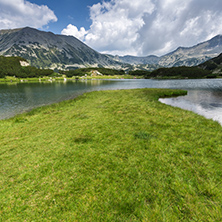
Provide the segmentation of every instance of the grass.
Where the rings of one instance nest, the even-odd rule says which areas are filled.
[[[38,108],[26,114],[19,115],[8,120],[0,121],[0,221],[166,221],[222,221],[222,128],[218,123],[190,112],[162,104],[156,100],[161,97],[183,94],[185,92],[174,90],[148,89],[137,89],[135,90],[101,91],[84,94],[76,99],[49,106]]]
[[[58,81],[64,81],[64,77],[50,77],[32,78],[19,78],[7,76],[6,78],[0,78],[0,84],[10,83],[14,83],[31,82],[37,82],[42,81],[40,82]],[[89,76],[89,75],[87,76],[79,77],[65,78],[66,80],[71,81],[78,79],[88,80],[97,79],[125,79],[144,78],[139,76],[125,75],[112,75],[94,76]]]
[[[43,82],[56,81],[54,80],[58,81],[62,81],[60,80],[64,81],[64,78],[60,77],[56,77],[50,78],[51,77],[35,78],[20,78],[7,76],[6,78],[0,78],[0,84],[3,83],[3,84],[8,83],[15,83],[30,82],[37,82],[41,81]]]
[[[133,79],[137,78],[135,79],[141,79],[145,77],[143,76],[136,76],[130,75],[124,74],[126,75],[110,75],[96,76],[92,76],[88,75],[87,77],[80,77],[80,79],[90,79],[88,80],[95,79]]]

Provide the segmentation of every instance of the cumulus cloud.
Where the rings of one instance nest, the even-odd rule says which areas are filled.
[[[154,4],[149,0],[139,0],[135,1],[121,0],[113,0],[115,1],[99,3],[94,5],[90,8],[90,16],[92,20],[92,24],[88,33],[85,39],[86,43],[93,47],[97,48],[99,51],[108,52],[125,53],[135,51],[132,53],[136,53],[136,51],[133,47],[133,45],[137,40],[139,36],[138,30],[142,28],[144,24],[143,15],[152,13],[154,9]]]
[[[155,10],[154,14],[148,16],[144,16],[144,25],[139,31],[138,29],[139,37],[136,43],[140,46],[139,42],[143,42],[143,46],[140,53],[143,54],[153,52],[157,54],[163,54],[175,49],[176,47],[181,46],[191,46],[200,42],[207,40],[211,38],[217,34],[222,34],[222,1],[218,0],[211,1],[205,0],[188,0],[184,1],[170,0],[159,0]]]
[[[82,28],[79,30],[74,28],[70,25],[62,31],[74,29],[73,34],[83,40],[87,44],[93,48],[101,52],[121,55],[128,54],[144,56],[151,54],[162,55],[175,49],[179,46],[191,46],[205,40],[207,40],[217,34],[222,34],[222,0],[216,0],[139,0],[135,1],[123,0],[111,0],[96,4],[90,7],[90,16],[92,23],[89,30]],[[71,31],[67,33],[71,34]]]
[[[84,27],[81,27],[79,31],[78,28],[75,26],[71,24],[70,24],[66,27],[68,28],[63,29],[61,33],[64,35],[69,35],[74,36],[79,39],[83,41],[84,41],[85,37],[85,36],[88,32],[86,31]]]
[[[52,10],[50,10],[47,6],[43,5],[40,6],[29,2],[30,1],[20,0],[0,0],[0,25],[1,29],[16,28],[20,27],[29,26],[36,28],[41,28],[45,25],[52,21],[54,22],[57,21],[57,18]]]

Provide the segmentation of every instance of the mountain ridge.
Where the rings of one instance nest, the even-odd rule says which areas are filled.
[[[180,46],[176,49],[162,56],[157,56],[153,55],[142,57],[135,57],[135,60],[129,64],[135,65],[144,64],[156,64],[163,67],[184,66],[195,66],[217,56],[222,52],[222,35],[217,35],[209,40],[202,42],[190,47],[184,47]],[[121,62],[129,62],[129,57],[128,55],[126,56],[114,56],[114,60]],[[132,55],[131,58],[133,57]]]
[[[120,69],[122,68],[127,69],[137,69],[152,70],[161,67],[188,66],[195,66],[200,64],[219,55],[222,51],[222,35],[217,35],[209,40],[190,47],[179,47],[173,51],[161,56],[150,55],[142,57],[128,55],[124,56],[117,56],[102,54],[94,50],[73,36],[68,36],[42,31],[28,27],[23,28],[4,30],[0,30],[0,55],[7,56],[17,56],[25,58],[33,66],[40,68],[62,69],[90,67],[100,67]]]
[[[54,68],[52,67],[61,68],[65,68],[65,66],[72,66],[83,67],[95,65],[107,67],[114,66],[114,67],[122,65],[120,63],[111,59],[107,56],[99,53],[83,43],[75,37],[62,35],[57,35],[51,32],[46,32],[35,29],[28,27],[19,29],[6,31],[6,30],[0,31],[0,55],[7,56],[19,56],[24,58],[28,60],[32,66],[36,66],[40,68]]]

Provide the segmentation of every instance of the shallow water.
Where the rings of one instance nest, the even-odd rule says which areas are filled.
[[[189,90],[187,95],[174,98],[171,98],[159,99],[160,102],[173,106],[192,111],[201,115],[209,119],[212,119],[219,122],[222,126],[222,91],[200,90]]]
[[[178,106],[182,108],[191,110],[208,118],[211,118],[218,121],[222,124],[222,79],[181,80],[156,80],[134,79],[132,80],[101,80],[65,82],[39,83],[21,83],[12,85],[4,84],[0,84],[0,119],[8,118],[20,113],[27,111],[39,106],[55,103],[64,100],[70,99],[89,91],[122,89],[145,88],[161,88],[180,89],[184,89],[188,91],[188,95],[186,96],[174,98],[160,99],[160,101],[174,106]]]

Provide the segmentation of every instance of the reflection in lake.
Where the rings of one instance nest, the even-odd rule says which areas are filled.
[[[180,89],[184,89],[188,91],[188,96],[168,99],[161,99],[162,102],[175,106],[179,106],[182,108],[191,110],[205,116],[205,117],[214,119],[222,123],[222,79],[212,79],[190,80],[160,80],[138,79],[133,79],[131,80],[103,80],[81,81],[74,81],[43,83],[22,83],[9,85],[5,84],[0,84],[0,119],[8,118],[20,113],[30,110],[36,107],[54,103],[64,100],[74,98],[86,92],[101,90],[131,89],[136,88],[159,88]]]
[[[219,122],[222,126],[222,89],[221,91],[217,90],[218,91],[210,90],[189,90],[187,95],[174,98],[170,98],[160,99],[158,100],[163,103],[184,109],[189,110],[204,116],[207,118],[212,119]]]
[[[0,119],[8,118],[20,113],[30,110],[36,107],[50,104],[58,102],[76,97],[86,92],[96,90],[101,84],[106,85],[111,85],[105,81],[86,81],[72,82],[66,81],[68,82],[52,82],[30,83],[8,84],[0,84]]]

